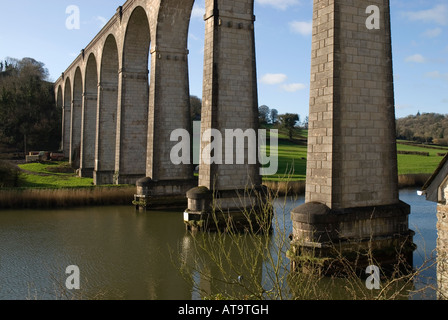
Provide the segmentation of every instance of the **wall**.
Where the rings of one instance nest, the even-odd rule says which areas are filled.
[[[389,1],[385,0],[330,1],[326,0],[319,0],[314,3],[310,102],[306,202],[315,201],[323,203],[333,209],[394,204],[398,203],[397,161],[395,139],[395,123]],[[369,30],[366,26],[367,15],[366,8],[371,5],[379,6],[381,17],[379,30]]]
[[[444,202],[438,204],[437,209],[437,219],[438,217],[437,228],[438,235],[437,244],[437,271],[438,287],[439,293],[438,295],[439,299],[448,299],[448,204],[446,200],[448,199],[448,183],[446,182],[442,187],[444,191]]]

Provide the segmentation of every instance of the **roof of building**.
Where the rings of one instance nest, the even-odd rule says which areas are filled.
[[[433,183],[435,179],[439,174],[442,170],[444,166],[448,161],[448,153],[447,153],[438,166],[436,170],[428,180],[422,188],[422,191],[424,191]]]
[[[429,201],[438,202],[442,201],[444,196],[440,195],[439,187],[444,184],[448,176],[448,153],[442,160],[435,171],[422,188],[422,193],[426,195],[426,199]]]

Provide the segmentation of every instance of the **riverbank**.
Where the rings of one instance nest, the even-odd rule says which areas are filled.
[[[0,191],[0,209],[36,209],[59,208],[91,206],[120,205],[132,205],[133,198],[136,191],[135,187],[128,186],[122,187],[101,187],[79,188],[51,189],[8,189]]]
[[[264,184],[280,196],[288,195],[293,196],[303,195],[305,191],[306,183],[303,179],[300,181],[265,181]],[[411,188],[413,187],[417,188],[422,187],[429,178],[430,178],[431,174],[403,174],[398,176],[398,183],[399,189]]]
[[[79,178],[67,161],[35,163],[11,162],[4,171],[9,174],[2,178],[4,183],[10,177],[9,188],[5,188],[5,184],[0,185],[0,209],[29,209],[56,208],[91,206],[118,205],[132,205],[136,191],[136,187],[131,185],[121,186],[93,186],[93,179],[85,178]],[[269,176],[264,179],[263,183],[275,194],[279,196],[299,196],[304,194],[306,185],[305,180],[306,146],[283,141],[283,148],[279,155],[281,172],[293,172],[289,174]],[[437,150],[431,150],[430,157],[415,155],[399,155],[399,174],[398,178],[399,188],[418,188],[423,186],[437,166],[440,159],[436,154]],[[159,208],[175,203],[178,208],[183,205],[183,199],[154,199],[153,206]],[[406,146],[402,148],[414,148],[407,151],[415,151],[416,147],[412,146]],[[185,198],[185,208],[188,203]],[[292,154],[295,158],[289,158]],[[425,159],[423,164],[420,160]],[[5,166],[9,163],[3,162]]]
[[[107,187],[64,188],[58,189],[6,189],[0,190],[0,209],[43,209],[92,206],[123,205],[132,205],[136,191],[136,187],[132,186],[109,186]],[[265,181],[264,185],[271,189],[273,193],[279,196],[299,196],[304,194],[306,185],[304,180],[298,181]],[[399,189],[414,187],[418,188],[424,185],[424,184],[430,176],[429,174],[408,174],[399,176]],[[160,208],[164,206],[159,201],[157,207]],[[166,199],[166,203],[170,203],[169,199]],[[188,202],[185,198],[185,206]],[[179,202],[175,205],[179,206]]]

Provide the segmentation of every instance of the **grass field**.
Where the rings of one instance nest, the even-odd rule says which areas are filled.
[[[409,151],[428,152],[429,156],[414,155],[410,155],[398,154],[398,170],[400,175],[407,174],[421,174],[419,173],[431,174],[435,171],[437,167],[443,158],[443,157],[436,155],[439,153],[448,153],[448,148],[433,149],[421,147],[413,145],[406,145],[398,143],[397,148],[398,151]]]
[[[278,174],[264,177],[264,181],[281,181],[288,177],[292,180],[306,180],[306,166],[307,146],[304,144],[293,143],[288,140],[285,134],[280,132],[279,137],[279,165]],[[448,153],[448,147],[436,147],[426,148],[423,146],[403,144],[398,141],[397,148],[398,151],[409,151],[428,152],[429,156],[398,154],[398,175],[405,175],[432,174],[443,158],[438,153]],[[304,134],[296,138],[303,142]]]
[[[68,188],[93,187],[93,179],[87,178],[79,178],[66,162],[47,162],[45,163],[37,163],[23,164],[18,166],[23,170],[20,172],[19,187],[26,188],[45,188],[49,189]],[[306,159],[307,155],[306,136],[306,131],[299,134],[294,137],[293,141],[289,140],[285,132],[280,130],[278,136],[279,141],[278,156],[278,169],[277,174],[263,177],[264,181],[278,182],[285,181],[305,181],[306,177]],[[435,170],[442,159],[438,153],[444,153],[448,152],[448,148],[441,147],[437,149],[414,145],[402,144],[399,142],[396,147],[400,151],[411,151],[428,152],[429,156],[398,154],[398,170],[400,175],[432,174]],[[267,146],[268,151],[271,148]]]
[[[68,188],[93,187],[93,179],[87,178],[79,178],[72,169],[71,171],[67,162],[45,162],[43,163],[33,163],[18,165],[22,170],[19,174],[19,187],[26,188],[44,188],[49,189]]]

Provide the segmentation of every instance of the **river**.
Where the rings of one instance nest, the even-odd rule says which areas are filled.
[[[79,267],[81,278],[81,290],[76,291],[76,299],[184,300],[198,299],[200,296],[185,280],[179,272],[179,255],[188,255],[191,248],[191,237],[186,231],[182,219],[182,212],[165,211],[142,213],[136,212],[132,206],[120,207],[96,207],[55,210],[0,210],[0,300],[46,299],[50,300],[70,298],[64,284],[67,278],[66,267],[74,265]],[[436,204],[428,202],[423,197],[419,197],[414,189],[400,190],[400,199],[411,205],[410,226],[416,233],[414,240],[418,247],[414,254],[414,267],[418,268],[429,257],[435,253],[437,235],[436,228]],[[304,199],[300,197],[295,200],[290,199],[284,203],[279,201],[275,204],[281,220],[286,216],[286,229],[291,227],[288,217],[291,209],[303,203]],[[424,278],[414,285],[418,288],[430,283],[435,285],[436,272],[434,267],[424,272]],[[417,296],[417,299],[435,299],[435,293],[427,289],[424,295]]]

